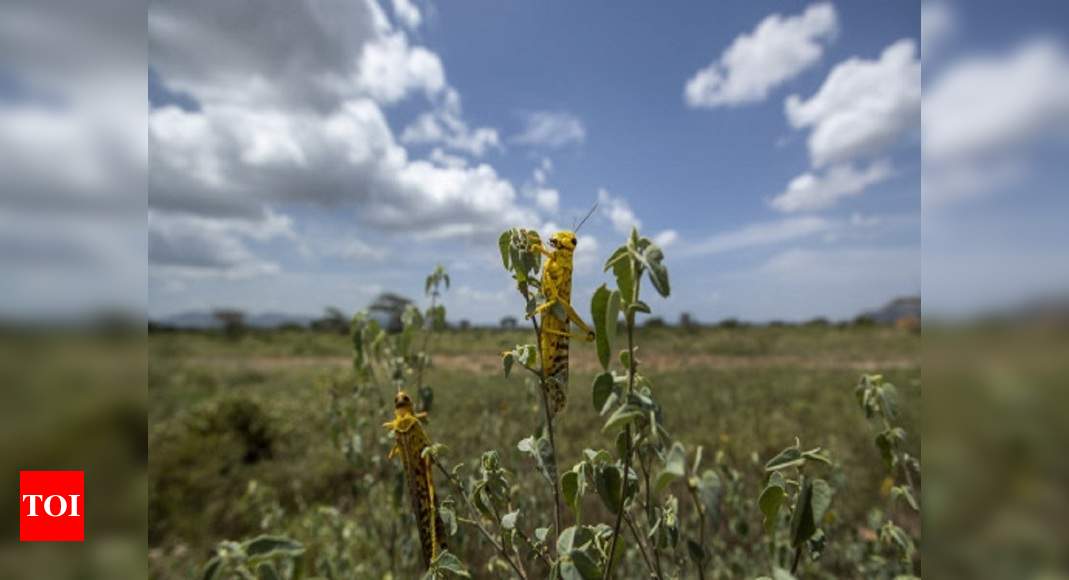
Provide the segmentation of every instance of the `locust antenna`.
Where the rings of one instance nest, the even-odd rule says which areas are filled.
[[[573,230],[573,232],[577,232],[585,223],[589,219],[596,209],[598,205],[597,200],[595,202],[589,211],[586,215]]]

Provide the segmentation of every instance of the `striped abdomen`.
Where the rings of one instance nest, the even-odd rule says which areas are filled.
[[[547,310],[542,317],[542,335],[540,347],[542,354],[542,368],[545,378],[545,387],[551,414],[556,415],[566,407],[569,372],[569,352],[570,324],[561,308],[555,307]],[[547,300],[554,300],[559,303],[570,303],[571,295],[571,256],[563,257],[558,249],[557,255],[546,267],[543,276],[542,284]]]
[[[429,566],[431,561],[446,548],[444,525],[438,510],[438,502],[432,476],[432,458],[422,456],[423,451],[430,443],[418,420],[406,430],[395,430],[396,440],[401,452],[412,508],[416,518],[424,566]]]

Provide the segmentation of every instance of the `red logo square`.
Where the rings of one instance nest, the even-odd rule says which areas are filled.
[[[20,471],[20,487],[19,491],[20,511],[20,542],[84,542],[84,471]]]

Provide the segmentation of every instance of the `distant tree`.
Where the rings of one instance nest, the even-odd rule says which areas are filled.
[[[328,306],[324,312],[324,317],[311,321],[310,326],[313,330],[323,332],[328,332],[346,335],[349,331],[349,321],[343,312],[338,307]]]
[[[247,326],[244,312],[236,309],[218,309],[212,312],[213,318],[221,323],[225,335],[234,341],[244,335],[247,330]]]
[[[871,327],[876,325],[876,320],[872,316],[865,314],[855,317],[852,324],[856,327]]]
[[[720,321],[717,325],[719,328],[730,329],[739,328],[740,324],[739,320],[735,318],[727,318]]]
[[[178,329],[173,325],[165,322],[149,320],[147,324],[147,330],[149,334],[157,333],[172,332]]]
[[[466,319],[461,319],[458,325],[460,330],[469,330],[471,327],[470,321]]]
[[[817,317],[805,322],[805,326],[812,327],[829,327],[830,323],[827,318],[821,317]]]
[[[687,312],[684,312],[680,315],[679,324],[680,327],[686,329],[693,329],[697,327],[698,323],[693,319],[691,314]]]
[[[775,328],[779,328],[787,326],[787,323],[781,320],[773,320],[768,322],[768,326],[771,327]]]
[[[667,326],[663,318],[659,317],[652,317],[647,319],[644,326],[648,328],[662,328]]]
[[[516,317],[510,316],[504,316],[500,321],[500,328],[508,330],[515,330],[518,326],[518,321]]]
[[[398,332],[403,329],[402,316],[407,306],[413,303],[411,300],[397,294],[387,292],[379,295],[368,308],[369,315],[374,319],[386,330],[390,332]]]

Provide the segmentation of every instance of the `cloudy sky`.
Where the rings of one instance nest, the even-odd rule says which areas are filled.
[[[699,319],[848,317],[893,297],[920,292],[920,7],[904,4],[698,3],[669,12],[654,4],[480,2],[436,3],[409,1],[283,2],[156,2],[149,10],[149,311],[154,316],[229,304],[256,311],[316,313],[329,304],[357,310],[383,289],[418,296],[424,274],[440,261],[454,274],[448,302],[454,317],[491,323],[518,306],[493,242],[505,227],[567,228],[597,201],[597,215],[581,230],[575,300],[585,305],[591,290],[606,279],[597,266],[633,226],[665,245],[676,292],[654,308],[671,319],[688,310]]]
[[[423,276],[439,261],[454,275],[448,302],[453,318],[490,323],[520,307],[496,256],[494,240],[504,227],[567,228],[597,202],[599,211],[580,233],[576,293],[581,307],[605,277],[597,266],[633,225],[666,247],[674,294],[653,307],[670,320],[687,311],[701,320],[843,318],[923,287],[926,312],[972,311],[1069,288],[1067,208],[1069,104],[1068,4],[1030,0],[1007,12],[999,2],[839,3],[820,2],[696,3],[667,10],[652,3],[454,2],[419,0],[151,2],[103,0],[91,6],[81,2],[5,2],[0,25],[0,163],[5,180],[0,206],[0,315],[75,310],[110,304],[146,310],[154,317],[221,306],[316,315],[328,304],[355,311],[385,289],[419,297]]]

